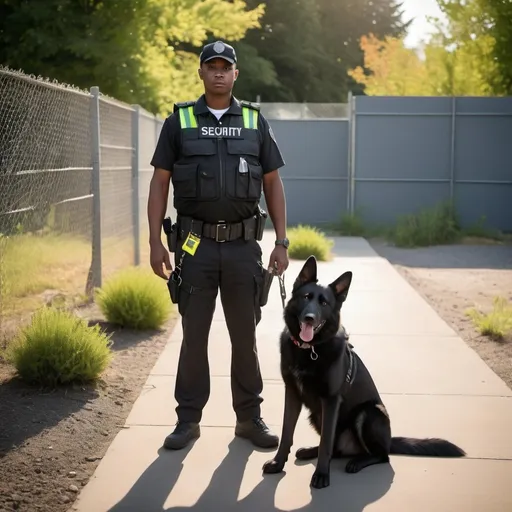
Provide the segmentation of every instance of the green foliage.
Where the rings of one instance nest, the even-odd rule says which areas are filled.
[[[300,225],[296,227],[288,229],[288,236],[290,243],[288,251],[290,258],[299,259],[307,259],[310,255],[314,255],[319,261],[325,261],[330,259],[331,255],[331,250],[333,246],[333,241],[325,236],[325,234],[315,227]]]
[[[263,10],[263,5],[249,11],[242,0],[206,0],[199,2],[188,0],[133,0],[113,1],[39,0],[35,2],[21,2],[17,0],[5,0],[0,7],[0,62],[7,66],[72,84],[82,88],[98,85],[103,93],[129,103],[138,103],[148,110],[164,115],[171,111],[172,103],[197,96],[202,92],[202,85],[197,74],[198,63],[195,54],[182,49],[183,44],[200,47],[209,34],[220,38],[241,39],[248,29],[258,27]]]
[[[403,247],[414,247],[453,243],[459,239],[460,233],[453,205],[445,201],[434,207],[421,209],[419,213],[406,215],[400,217],[390,235],[396,246]]]
[[[172,305],[165,282],[151,272],[137,267],[130,267],[120,271],[109,279],[102,288],[97,291],[96,300],[101,310],[110,323],[136,329],[159,329],[169,317],[172,311]]]
[[[512,334],[512,304],[502,297],[495,297],[492,311],[486,314],[484,314],[474,308],[466,311],[467,316],[471,318],[475,326],[482,335],[488,336],[492,339],[497,340],[502,340],[507,336]]]
[[[28,383],[49,387],[54,387],[61,384],[80,383],[94,380],[98,378],[108,365],[111,359],[110,337],[101,331],[98,325],[89,327],[85,321],[65,311],[44,307],[34,313],[30,324],[22,329],[7,350],[7,358],[15,367],[20,377]]]
[[[364,236],[367,231],[362,218],[359,214],[356,213],[352,214],[346,214],[342,216],[341,221],[339,227],[339,231],[341,235],[346,236]]]
[[[259,93],[263,102],[281,101],[286,102],[344,102],[349,89],[359,92],[362,88],[347,76],[347,70],[363,63],[363,56],[358,44],[359,38],[370,31],[382,36],[401,34],[406,24],[402,22],[400,9],[394,0],[286,0],[266,1],[266,9],[261,21],[261,28],[249,30],[241,45],[244,55],[248,54],[246,47],[250,46],[259,59],[254,61],[241,60],[239,66],[241,70],[236,89],[239,96],[254,100]],[[261,0],[247,0],[249,7],[255,7]],[[263,66],[265,61],[271,66]]]

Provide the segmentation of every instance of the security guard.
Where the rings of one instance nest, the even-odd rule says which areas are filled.
[[[175,104],[173,113],[165,120],[151,164],[155,169],[151,182],[148,203],[148,216],[150,231],[151,266],[156,274],[167,280],[172,300],[177,303],[182,320],[183,334],[175,391],[178,421],[173,432],[166,437],[163,447],[180,450],[200,434],[199,424],[210,393],[210,382],[207,344],[219,288],[232,347],[231,374],[232,402],[236,417],[235,435],[249,439],[256,447],[278,447],[278,439],[263,422],[260,411],[262,383],[256,346],[255,331],[261,316],[260,294],[265,272],[261,261],[262,251],[259,244],[266,214],[258,205],[263,190],[276,234],[275,246],[268,265],[282,275],[288,266],[286,227],[286,205],[282,183],[278,170],[284,162],[270,126],[256,105],[237,100],[231,93],[239,72],[234,48],[221,41],[205,45],[200,56],[199,76],[204,84],[204,94],[196,101]],[[170,250],[175,253],[173,269],[161,236],[171,177],[177,218],[172,228]],[[164,268],[171,272],[170,280]]]

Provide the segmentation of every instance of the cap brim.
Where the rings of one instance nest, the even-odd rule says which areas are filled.
[[[223,55],[213,55],[201,61],[202,63],[207,62],[214,59],[219,58],[227,61],[233,64],[236,62],[235,60],[230,58]]]

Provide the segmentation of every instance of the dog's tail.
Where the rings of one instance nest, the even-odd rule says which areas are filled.
[[[392,437],[391,444],[390,454],[435,457],[461,457],[466,455],[466,452],[456,445],[446,440],[437,438],[429,438],[421,439],[405,437]]]

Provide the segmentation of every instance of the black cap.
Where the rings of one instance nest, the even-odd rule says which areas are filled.
[[[205,45],[200,55],[200,62],[201,64],[215,58],[222,58],[233,64],[237,62],[236,53],[233,47],[228,44],[221,41],[217,41],[214,43],[210,43]]]

